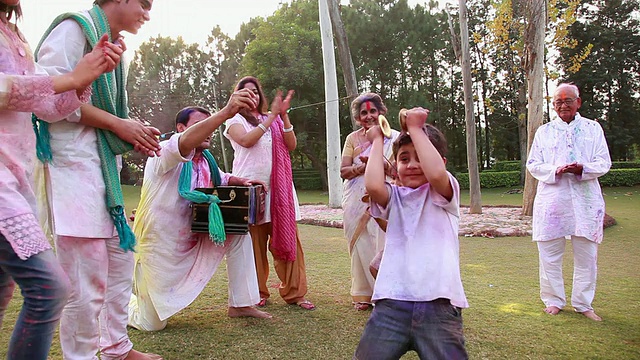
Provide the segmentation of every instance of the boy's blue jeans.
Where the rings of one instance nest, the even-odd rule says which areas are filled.
[[[427,302],[414,302],[385,299],[376,302],[374,309],[366,325],[353,359],[360,360],[374,360],[399,359],[402,355],[411,350],[416,351],[421,359],[444,359],[448,360],[468,358],[464,345],[462,318],[460,309],[451,305],[448,299],[438,299]]]
[[[47,250],[32,256],[25,260],[20,259],[4,236],[0,233],[0,327],[9,302],[13,294],[15,283],[19,285],[24,302],[12,334],[7,353],[7,359],[47,360],[54,333],[69,295],[70,287],[68,279],[58,262],[52,250]]]

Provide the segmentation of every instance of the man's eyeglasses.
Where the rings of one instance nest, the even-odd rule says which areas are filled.
[[[567,98],[569,99],[559,100],[555,100],[553,103],[554,107],[558,108],[562,106],[563,104],[569,106],[570,106],[579,98]]]

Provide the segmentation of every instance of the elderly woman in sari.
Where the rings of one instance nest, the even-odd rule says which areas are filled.
[[[365,93],[354,100],[351,105],[351,115],[361,127],[347,136],[343,149],[341,167],[341,177],[345,180],[342,206],[344,213],[343,217],[344,231],[351,259],[351,292],[354,308],[358,310],[368,310],[372,306],[371,299],[375,280],[370,271],[369,265],[376,255],[384,246],[384,233],[380,227],[369,214],[364,181],[364,174],[371,145],[366,136],[366,131],[373,126],[378,124],[378,116],[386,114],[387,109],[379,95],[374,93]],[[399,134],[396,130],[392,130],[391,137],[384,140],[384,155],[387,159],[391,157],[392,151],[392,144]],[[393,168],[388,161],[385,165],[386,172],[389,177]]]

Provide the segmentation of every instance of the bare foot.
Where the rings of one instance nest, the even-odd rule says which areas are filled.
[[[232,318],[241,317],[252,317],[254,318],[269,319],[273,317],[269,313],[261,311],[252,307],[249,306],[245,307],[228,307],[228,316]]]
[[[555,306],[549,306],[544,309],[544,311],[547,313],[551,315],[557,315],[561,310],[561,309]]]
[[[602,318],[596,314],[593,310],[587,310],[589,311],[581,312],[581,314],[590,319],[596,321],[602,321]]]
[[[131,350],[130,350],[125,359],[126,360],[163,360],[162,356],[156,354],[150,353],[143,353],[133,349]]]

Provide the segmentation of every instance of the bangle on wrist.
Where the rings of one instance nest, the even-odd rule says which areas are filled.
[[[258,123],[258,128],[260,128],[263,132],[264,133],[268,132],[267,131],[267,129],[261,122],[259,125]]]
[[[292,132],[294,129],[293,125],[292,125],[288,128],[283,128],[283,132],[286,133]]]

